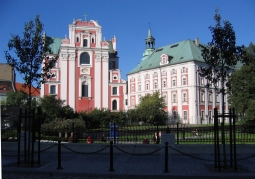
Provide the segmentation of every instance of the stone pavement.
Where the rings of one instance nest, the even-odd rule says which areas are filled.
[[[184,155],[180,153],[171,153],[172,149],[169,148],[168,167],[169,172],[164,172],[165,168],[165,156],[164,152],[156,152],[149,155],[139,156],[122,153],[113,154],[113,167],[114,171],[109,171],[110,167],[110,157],[108,153],[85,154],[80,154],[72,152],[62,152],[61,159],[61,167],[64,169],[59,169],[57,152],[49,151],[45,151],[41,153],[41,164],[35,163],[33,167],[22,164],[18,167],[17,162],[16,151],[2,151],[2,179],[19,179],[23,178],[30,179],[40,178],[47,179],[68,179],[89,178],[93,179],[126,178],[192,178],[196,179],[203,178],[243,178],[241,179],[250,178],[255,178],[255,159],[254,154],[245,154],[236,156],[239,159],[246,158],[248,159],[238,160],[237,166],[238,168],[236,172],[229,165],[227,169],[221,169],[221,172],[214,168],[214,161],[213,163],[214,155],[212,154],[192,154]],[[35,155],[35,160],[37,160],[37,155]],[[247,158],[247,157],[252,156],[254,157]]]

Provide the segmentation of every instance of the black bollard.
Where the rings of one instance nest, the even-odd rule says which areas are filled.
[[[165,168],[164,172],[168,173],[169,172],[168,167],[168,142],[165,142]]]
[[[63,169],[61,165],[61,140],[58,140],[58,165],[57,169]]]
[[[113,166],[113,143],[114,142],[110,141],[110,167],[109,171],[113,172],[114,171]]]

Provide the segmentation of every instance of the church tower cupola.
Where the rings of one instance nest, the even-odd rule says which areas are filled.
[[[148,33],[148,37],[145,39],[146,45],[146,49],[156,49],[154,48],[155,44],[155,38],[151,35],[151,31],[149,27]]]

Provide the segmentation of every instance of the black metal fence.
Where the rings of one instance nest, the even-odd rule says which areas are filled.
[[[175,134],[175,140],[176,144],[214,144],[214,126],[200,127],[193,127],[180,124],[176,124],[178,125],[164,126],[116,126],[112,128],[84,129],[79,128],[78,126],[74,126],[72,130],[54,131],[46,131],[48,130],[41,131],[41,141],[58,141],[60,137],[63,142],[94,143],[103,143],[107,142],[112,141],[116,143],[136,143],[153,144],[157,143],[157,138],[160,144],[161,135],[167,131],[167,130],[171,133]],[[255,126],[236,125],[236,144],[255,144]],[[1,129],[1,141],[17,141],[17,128],[10,128],[6,129]],[[229,126],[224,126],[225,138],[227,144],[230,140],[230,130]],[[38,140],[39,133],[36,132],[35,140]],[[220,141],[221,139],[221,131],[219,134]]]

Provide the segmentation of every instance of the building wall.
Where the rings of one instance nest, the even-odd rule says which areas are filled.
[[[118,101],[118,110],[124,110],[124,90],[127,83],[123,80],[114,80],[110,81],[109,61],[115,61],[119,58],[110,59],[109,54],[109,42],[105,40],[102,40],[102,27],[96,22],[92,20],[90,22],[78,20],[69,25],[69,38],[62,39],[62,43],[59,49],[59,58],[56,67],[50,71],[57,73],[57,77],[54,79],[50,79],[42,88],[43,93],[40,95],[50,95],[50,85],[56,85],[56,94],[60,99],[65,101],[65,105],[69,105],[77,111],[84,111],[96,108],[107,108],[111,109],[112,101],[114,99]],[[88,53],[90,58],[90,64],[80,64],[80,58],[83,53]],[[109,94],[112,85],[116,84],[119,88],[119,95],[114,97]],[[82,97],[82,83],[88,85],[88,97]],[[114,50],[116,49],[116,39],[115,37],[112,39]],[[118,71],[118,76],[120,79],[120,71]],[[116,69],[118,69],[118,65],[117,63]]]
[[[202,124],[212,123],[213,121],[209,121],[209,116],[212,120],[213,112],[213,108],[215,107],[219,108],[221,101],[217,102],[216,97],[217,94],[212,85],[209,89],[205,88],[206,81],[200,77],[197,71],[203,64],[193,61],[189,62],[183,63],[164,67],[142,71],[128,75],[129,88],[128,99],[129,101],[128,106],[128,110],[136,107],[139,103],[139,98],[147,94],[151,94],[159,89],[161,96],[166,96],[167,109],[170,114],[173,110],[177,111],[181,118],[182,123],[197,124]],[[228,112],[228,103],[226,102],[225,112]],[[187,113],[187,119],[184,119],[184,114],[185,110]],[[186,78],[186,85],[183,84],[183,78]],[[146,89],[146,84],[149,83],[149,89]],[[186,99],[184,102],[184,92],[186,95]],[[176,85],[173,84],[173,80],[176,80]],[[157,83],[157,87],[155,89],[155,82]],[[211,94],[211,98],[209,100],[209,94]],[[183,72],[183,68],[187,69]],[[176,73],[172,73],[174,69]],[[176,99],[174,99],[174,95],[176,95]],[[163,84],[166,83],[166,86]],[[138,86],[141,85],[141,88]],[[146,74],[148,78],[147,80]]]

